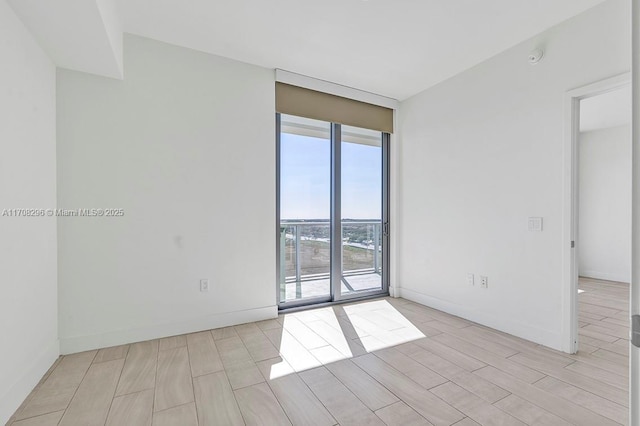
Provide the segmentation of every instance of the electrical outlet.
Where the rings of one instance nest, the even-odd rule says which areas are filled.
[[[470,286],[475,286],[474,278],[474,274],[470,273],[468,273],[467,276],[467,281]]]
[[[207,279],[201,279],[200,282],[200,291],[203,292],[208,292],[209,290],[209,280]]]
[[[488,287],[488,277],[484,276],[480,276],[480,284],[481,288],[483,288],[487,289]]]

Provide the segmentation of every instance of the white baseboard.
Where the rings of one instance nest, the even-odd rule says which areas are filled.
[[[612,281],[626,283],[630,283],[630,276],[628,275],[595,271],[587,270],[586,271],[580,270],[579,275],[583,277],[601,280]]]
[[[115,331],[92,335],[60,338],[60,350],[62,354],[68,354],[125,344],[184,334],[251,322],[275,318],[278,314],[277,305],[265,307],[217,314],[209,316],[171,323],[160,324],[144,327]]]
[[[398,298],[400,293],[399,290],[399,288],[397,288],[394,286],[389,286],[389,296],[393,298]]]
[[[11,386],[5,394],[0,397],[0,424],[6,424],[10,418],[39,382],[55,361],[59,356],[59,341],[56,340],[40,354],[38,358],[33,361],[32,365],[18,381]]]
[[[482,312],[470,308],[466,306],[460,305],[405,288],[395,289],[400,292],[400,297],[474,322],[545,346],[562,351],[562,338],[561,334],[538,328],[533,325],[519,322],[511,318],[498,317],[490,313]]]

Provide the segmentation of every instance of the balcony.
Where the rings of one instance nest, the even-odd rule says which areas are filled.
[[[288,301],[325,296],[330,294],[330,221],[282,221],[280,229],[281,246],[280,301]],[[343,294],[378,289],[382,289],[382,222],[378,220],[343,220],[342,225],[342,263],[341,290]]]

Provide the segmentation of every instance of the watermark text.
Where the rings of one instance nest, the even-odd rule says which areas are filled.
[[[123,208],[80,208],[74,209],[52,208],[11,208],[9,209],[3,209],[0,213],[0,217],[121,217],[125,215],[125,212]]]

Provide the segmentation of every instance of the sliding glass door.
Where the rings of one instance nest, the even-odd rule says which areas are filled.
[[[381,132],[341,125],[341,226],[342,257],[341,292],[342,296],[372,291],[381,291],[383,287],[383,224],[383,153]]]
[[[330,234],[331,216],[331,123],[291,116],[282,116],[279,122],[279,213],[280,219],[278,228],[280,281],[278,290],[280,303],[307,303],[331,301],[331,238]]]
[[[277,114],[277,155],[278,161],[277,194],[278,201],[277,224],[278,302],[282,308],[381,294],[388,292],[388,207],[388,134],[371,130],[352,127],[294,116]]]

